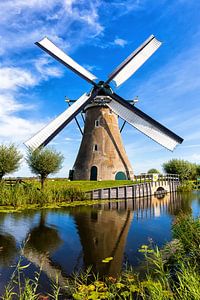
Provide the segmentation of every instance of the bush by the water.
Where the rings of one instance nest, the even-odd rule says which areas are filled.
[[[195,189],[195,185],[193,181],[188,181],[190,180],[181,182],[181,184],[177,187],[177,191],[184,192],[189,192]]]
[[[112,276],[101,278],[96,275],[92,274],[91,269],[82,274],[78,274],[66,279],[66,283],[64,288],[60,286],[58,281],[52,284],[52,294],[39,294],[38,290],[40,279],[40,273],[35,273],[35,280],[23,279],[23,268],[29,267],[18,264],[9,284],[2,299],[5,300],[36,300],[43,299],[48,300],[53,299],[57,300],[62,299],[89,300],[108,299],[121,299],[154,300],[199,300],[200,290],[200,267],[199,269],[200,257],[199,251],[200,247],[200,219],[194,219],[190,216],[186,215],[180,215],[175,220],[172,229],[174,239],[168,243],[160,251],[157,246],[153,248],[146,245],[142,245],[139,251],[144,254],[145,260],[144,273],[147,275],[140,277],[131,267],[125,271],[117,278]],[[109,261],[113,258],[105,259],[105,263],[109,265]],[[14,291],[20,290],[20,293],[14,293]]]

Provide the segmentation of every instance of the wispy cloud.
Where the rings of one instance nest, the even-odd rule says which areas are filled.
[[[29,71],[21,68],[15,67],[4,67],[0,68],[0,80],[1,84],[0,89],[3,90],[15,90],[20,87],[27,88],[25,87],[30,87],[35,85],[37,81],[36,77],[32,76],[34,75]]]
[[[112,43],[115,45],[123,47],[127,44],[127,41],[121,38],[115,38],[114,42]]]
[[[96,36],[102,33],[104,29],[99,20],[98,10],[102,1],[90,1],[84,2],[76,0],[57,0],[55,1],[51,0],[47,1],[43,0],[36,1],[36,0],[27,1],[19,0],[14,0],[12,1],[0,2],[0,33],[1,39],[0,54],[2,55],[9,52],[15,52],[20,49],[25,50],[26,47],[31,47],[35,41],[40,40],[43,36],[48,35],[53,40],[61,46],[69,47],[69,43],[66,43],[70,40],[74,49],[84,41]],[[64,35],[66,42],[62,42]]]
[[[39,73],[41,77],[41,79],[46,80],[50,77],[60,77],[63,75],[63,71],[58,67],[53,65],[53,61],[45,56],[42,56],[35,60],[35,67],[36,69]]]

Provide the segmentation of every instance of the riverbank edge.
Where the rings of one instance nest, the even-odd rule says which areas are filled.
[[[41,206],[40,204],[33,204],[25,205],[17,207],[11,206],[0,206],[0,213],[9,213],[18,212],[18,213],[22,212],[26,210],[51,209],[59,209],[68,207],[85,206],[90,206],[100,204],[105,204],[110,202],[110,203],[123,201],[125,200],[114,199],[112,200],[107,199],[103,200],[84,200],[69,202],[63,202],[59,203],[47,204]]]

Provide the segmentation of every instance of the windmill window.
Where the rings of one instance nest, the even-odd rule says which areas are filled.
[[[98,145],[96,143],[93,147],[93,151],[97,151],[98,149]]]
[[[95,127],[99,127],[99,120],[95,120]]]

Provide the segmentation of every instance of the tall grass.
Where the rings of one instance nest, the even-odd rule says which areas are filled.
[[[12,186],[7,185],[5,181],[0,181],[0,207],[11,206],[15,208],[26,207],[29,205],[35,205],[40,207],[53,204],[54,205],[65,202],[70,202],[87,200],[87,197],[85,193],[87,191],[98,188],[104,188],[112,186],[130,184],[131,181],[99,181],[101,182],[93,181],[75,181],[71,182],[65,179],[57,180],[52,179],[48,179],[43,190],[40,190],[40,182],[37,180],[27,180],[25,184],[18,183]]]
[[[43,190],[39,190],[36,186],[32,185],[27,185],[17,184],[13,186],[7,186],[4,182],[0,182],[0,206],[11,206],[18,207],[25,206],[31,204],[35,204],[41,206],[47,204],[60,203],[66,201],[77,201],[84,200],[85,196],[84,192],[77,188],[71,187],[61,187],[57,188],[57,187],[46,188]]]
[[[2,300],[11,300],[54,299],[58,300],[64,299],[87,300],[91,299],[95,300],[100,299],[114,299],[159,300],[200,300],[200,275],[199,260],[200,238],[200,219],[195,220],[190,216],[181,215],[177,217],[172,229],[174,237],[172,241],[168,243],[161,249],[148,247],[147,245],[143,245],[139,251],[143,253],[146,261],[146,275],[141,278],[131,267],[125,271],[117,278],[111,276],[103,278],[99,278],[99,276],[91,273],[91,268],[85,272],[80,274],[75,274],[68,279],[66,287],[62,288],[56,283],[53,284],[51,294],[40,295],[37,290],[39,282],[39,273],[36,274],[34,280],[25,279],[22,287],[21,274],[23,268],[19,263],[15,273],[7,287]],[[18,295],[15,291],[18,290]]]

